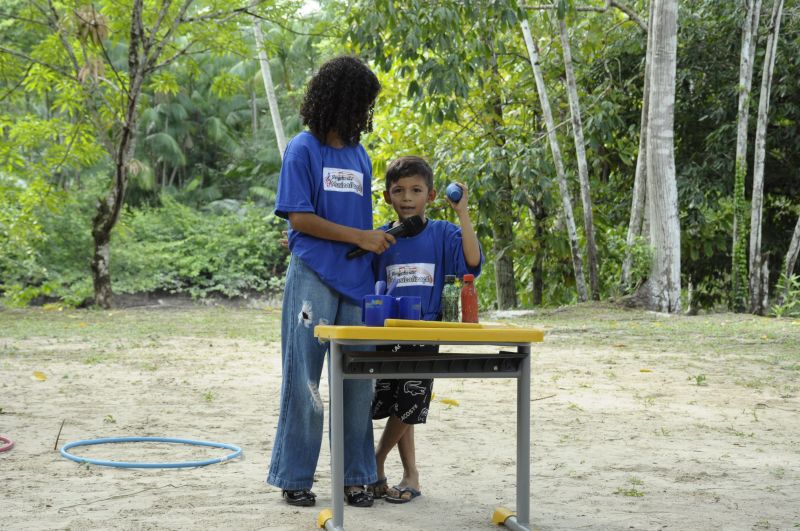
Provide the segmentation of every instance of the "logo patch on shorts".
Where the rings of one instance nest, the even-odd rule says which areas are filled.
[[[425,387],[421,385],[423,383],[419,380],[407,380],[404,385],[404,391],[405,393],[413,396],[424,395],[426,391]]]

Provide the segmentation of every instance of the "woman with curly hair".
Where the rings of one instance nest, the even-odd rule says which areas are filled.
[[[300,114],[308,129],[291,140],[285,152],[278,185],[275,213],[289,221],[288,243],[291,254],[283,300],[281,339],[283,376],[279,417],[267,482],[282,489],[282,497],[292,506],[313,506],[316,496],[311,490],[323,433],[323,403],[318,389],[327,347],[313,336],[316,324],[356,325],[361,323],[360,299],[374,289],[371,254],[348,260],[346,254],[354,246],[379,254],[395,242],[393,236],[373,228],[371,187],[372,175],[371,161],[359,142],[361,133],[372,129],[372,108],[380,88],[379,80],[364,63],[354,57],[342,56],[325,62],[308,84]],[[374,498],[363,487],[377,480],[370,409],[373,391],[372,380],[344,380],[345,496],[350,506],[371,507]]]

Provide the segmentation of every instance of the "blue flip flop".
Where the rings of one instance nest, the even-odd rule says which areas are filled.
[[[397,496],[392,496],[387,493],[383,499],[387,502],[397,504],[402,504],[407,503],[411,501],[417,497],[421,496],[421,492],[418,490],[408,486],[402,487],[396,485],[392,487],[398,493]],[[403,495],[407,493],[410,494],[410,497],[404,497]]]

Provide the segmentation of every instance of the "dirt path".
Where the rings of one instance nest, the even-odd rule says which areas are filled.
[[[272,326],[270,334],[237,333],[236,320],[264,319],[264,311],[240,309],[216,314],[161,314],[184,321],[200,315],[204,324],[192,335],[190,323],[177,330],[136,328],[135,323],[157,323],[162,317],[126,309],[123,316],[50,317],[36,313],[0,313],[0,433],[13,437],[16,448],[0,455],[2,481],[1,529],[313,529],[318,508],[292,509],[281,502],[278,490],[263,484],[275,428],[280,375],[280,352],[274,316],[258,326]],[[751,321],[731,322],[730,335],[722,331],[724,318],[711,318],[708,325],[625,312],[596,318],[581,314],[532,317],[525,322],[544,324],[549,332],[545,343],[534,348],[532,399],[532,511],[536,530],[616,529],[797,529],[800,521],[800,324],[767,322],[763,346]],[[515,380],[438,380],[434,383],[437,398],[457,399],[458,407],[435,401],[427,425],[417,430],[417,451],[424,496],[403,507],[380,502],[370,509],[347,509],[345,522],[351,530],[495,529],[490,520],[494,507],[514,504],[514,420]],[[80,465],[63,458],[53,449],[61,422],[65,421],[58,443],[107,436],[167,436],[226,442],[243,447],[244,459],[196,469],[136,470]],[[223,451],[159,445],[106,445],[76,449],[79,455],[131,461],[179,461],[222,455]],[[317,477],[318,506],[330,506],[328,444],[324,444]],[[399,479],[400,461],[392,459],[388,480]],[[29,320],[29,329],[12,319]]]

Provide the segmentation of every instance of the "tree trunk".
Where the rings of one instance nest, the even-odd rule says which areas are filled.
[[[570,246],[578,296],[579,301],[584,302],[588,300],[586,285],[583,270],[583,260],[579,246],[571,199],[555,128],[555,124],[552,114],[539,62],[538,52],[532,38],[527,20],[523,20],[521,24],[524,37],[528,51],[543,115],[547,129],[549,142],[555,165],[562,202],[563,212],[570,242]]]
[[[494,238],[496,295],[497,299],[498,309],[505,309],[516,308],[518,304],[514,268],[513,190],[510,175],[506,174],[495,174],[494,181],[497,185],[498,205],[498,212],[491,221]],[[502,128],[503,110],[501,95],[495,91],[492,97],[491,105],[492,109],[492,132],[494,141],[498,148],[502,148],[506,142],[505,135]],[[495,51],[492,46],[491,66],[494,79],[500,79],[499,68]],[[494,87],[499,86],[495,82]]]
[[[264,48],[263,35],[261,29],[260,24],[257,19],[253,24],[258,52],[260,66],[270,110],[274,130],[281,158],[282,160],[286,145],[286,141],[281,120],[269,64],[267,56]]]
[[[789,280],[792,275],[795,268],[798,257],[800,253],[800,218],[799,216],[794,231],[784,262],[784,269],[782,273],[785,278],[784,287],[783,291],[777,294],[777,304],[780,305],[786,301],[789,295],[790,284]]]
[[[736,149],[734,171],[734,193],[731,282],[731,308],[736,312],[742,312],[746,308],[748,293],[746,278],[747,274],[747,246],[746,225],[747,205],[745,195],[745,188],[747,157],[747,144],[750,98],[755,50],[761,4],[761,0],[747,0],[747,10],[742,31],[742,43],[740,55],[739,90]]]
[[[626,240],[626,249],[623,261],[620,285],[623,291],[631,287],[631,272],[633,257],[633,249],[637,237],[642,236],[646,204],[646,195],[647,141],[648,119],[650,96],[650,82],[653,47],[651,41],[653,32],[652,27],[653,21],[654,1],[651,0],[649,11],[643,92],[642,110],[640,121],[640,131],[639,146],[636,165],[629,225]]]
[[[530,206],[530,210],[535,226],[535,239],[537,246],[534,252],[534,258],[531,271],[532,275],[532,302],[534,306],[541,306],[543,302],[543,265],[545,253],[545,247],[543,243],[545,240],[545,229],[544,224],[547,217],[547,212],[539,201],[533,201]]]
[[[761,299],[760,303],[761,307],[765,310],[769,307],[768,301],[769,297],[769,268],[768,261],[769,263],[768,257],[763,260],[761,267],[761,279],[762,283],[760,291]]]
[[[775,0],[771,17],[762,73],[762,77],[755,142],[752,201],[751,205],[749,258],[750,306],[750,311],[756,314],[763,315],[765,311],[763,301],[766,295],[763,290],[761,245],[762,227],[763,192],[763,183],[770,93],[775,61],[783,4],[783,0]]]
[[[94,243],[94,252],[91,265],[93,277],[95,304],[103,308],[111,308],[113,295],[110,272],[110,245],[111,233],[118,219],[128,182],[128,165],[134,151],[136,139],[137,106],[143,83],[145,66],[140,47],[144,36],[139,33],[142,26],[142,0],[135,0],[132,9],[130,42],[128,54],[129,80],[125,117],[114,154],[114,177],[111,188],[104,199],[98,200],[96,213],[93,219],[92,232]]]
[[[251,128],[253,136],[257,135],[258,129],[258,115],[257,98],[255,90],[251,90]]]
[[[110,232],[104,229],[108,224],[110,213],[107,200],[98,200],[97,213],[93,219],[92,232],[94,243],[94,250],[91,265],[93,279],[94,295],[95,304],[103,308],[111,308],[113,293],[112,289],[110,271]]]
[[[584,137],[583,132],[581,114],[576,81],[573,68],[570,45],[565,21],[562,19],[558,21],[566,74],[567,92],[569,101],[580,184],[584,226],[587,250],[587,259],[589,272],[592,300],[600,300],[600,295],[598,276],[598,260],[594,233],[593,212]]]
[[[493,250],[495,254],[495,283],[498,309],[506,309],[515,308],[517,304],[512,247],[513,249],[513,230],[511,221],[504,219],[494,221],[492,225],[493,237]]]
[[[650,237],[654,248],[650,274],[647,283],[648,307],[653,310],[672,313],[679,312],[681,304],[680,265],[680,233],[674,153],[674,116],[678,9],[677,0],[654,0],[654,9],[650,95],[650,106],[648,116],[647,163],[647,193],[650,218]]]
[[[692,316],[696,316],[699,311],[699,305],[697,304],[695,291],[694,282],[691,277],[688,279],[687,294],[687,304],[686,315]]]

